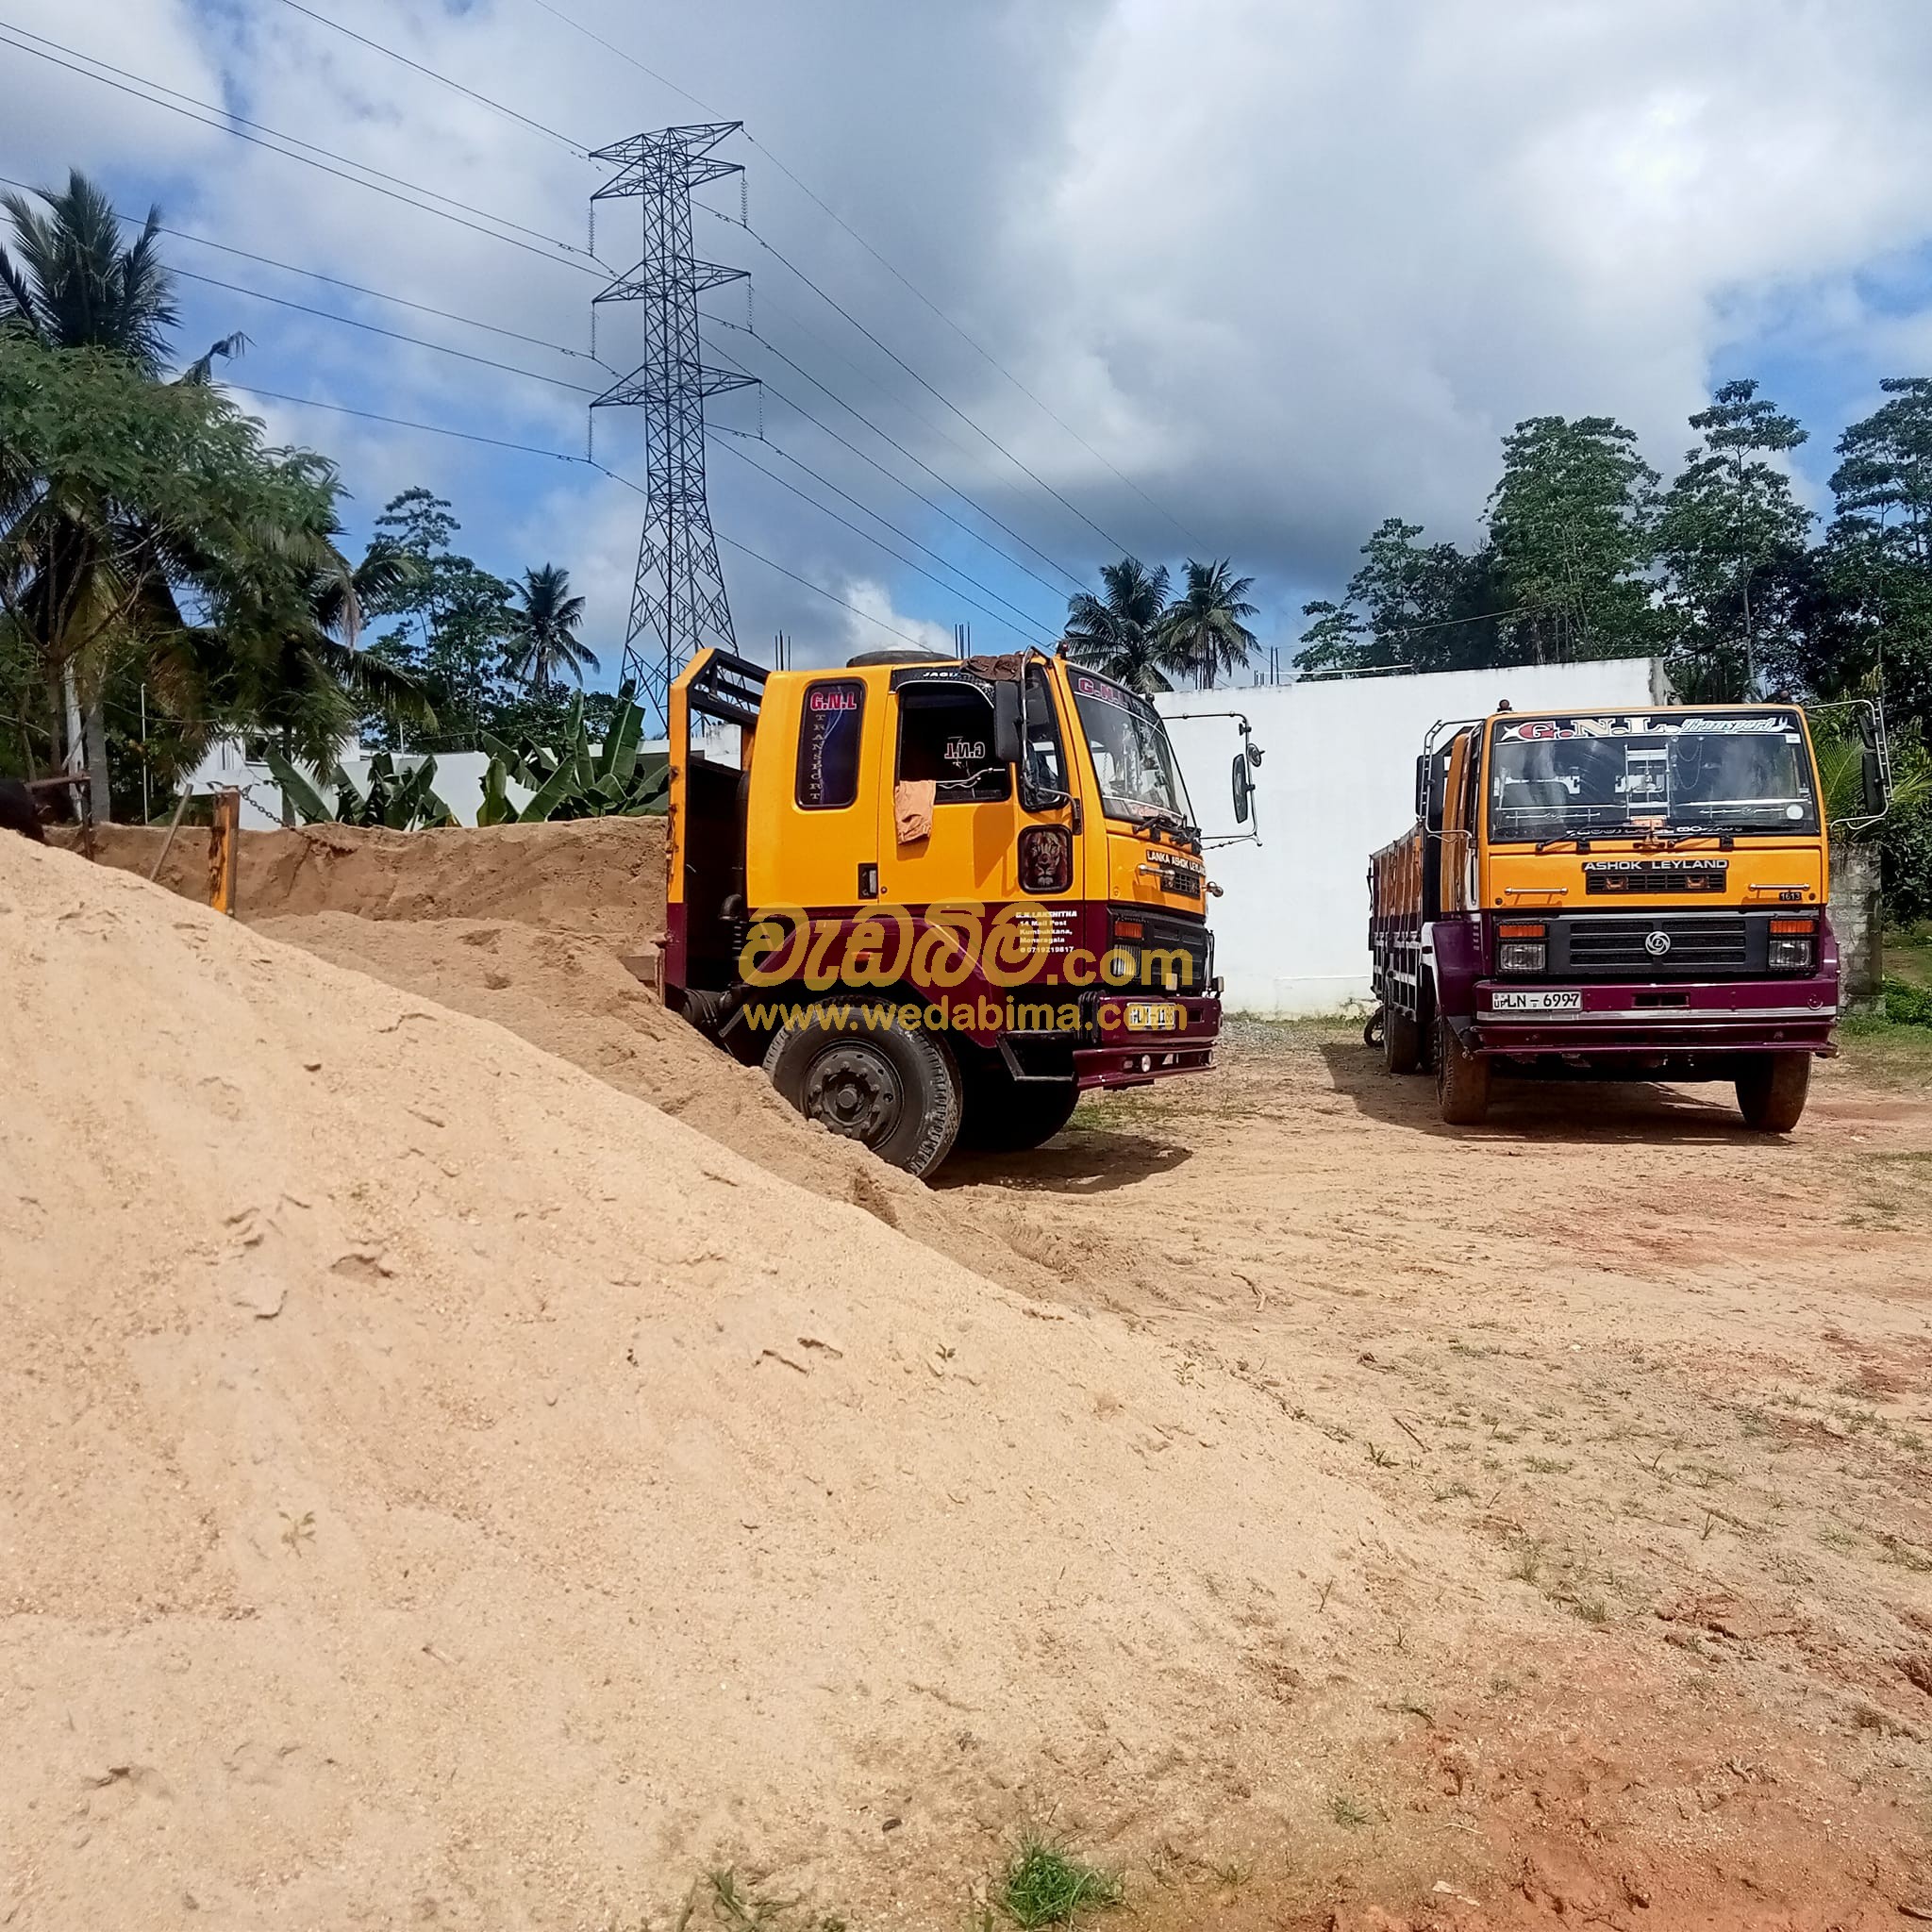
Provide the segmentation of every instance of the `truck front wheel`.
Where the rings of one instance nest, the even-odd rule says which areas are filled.
[[[1469,1051],[1446,1016],[1438,1019],[1436,1048],[1437,1091],[1441,1118],[1447,1124],[1458,1125],[1479,1124],[1486,1119],[1491,1096],[1491,1068],[1488,1060]]]
[[[1015,1081],[998,1060],[989,1058],[978,1065],[962,1067],[963,1088],[962,1120],[958,1143],[961,1148],[989,1152],[1020,1152],[1040,1146],[1066,1126],[1078,1101],[1079,1091],[1073,1077],[1051,1081]]]
[[[868,1025],[864,1008],[849,1008],[815,1015],[811,1023],[782,1026],[764,1054],[763,1069],[779,1094],[795,1109],[843,1137],[858,1140],[884,1159],[919,1177],[937,1169],[952,1150],[961,1121],[961,1088],[956,1062],[943,1040],[928,1029],[899,1027],[888,1008],[872,1009],[875,1024]]]
[[[1797,1125],[1806,1107],[1813,1056],[1807,1053],[1773,1053],[1755,1058],[1735,1079],[1740,1108],[1747,1127],[1761,1133],[1788,1133]]]

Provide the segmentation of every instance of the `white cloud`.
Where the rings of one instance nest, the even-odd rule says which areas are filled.
[[[1231,552],[1277,603],[1339,582],[1367,527],[1392,510],[1470,536],[1507,427],[1529,413],[1617,413],[1667,468],[1721,354],[1727,374],[1774,350],[1805,366],[1819,408],[1856,408],[1882,358],[1918,358],[1932,339],[1932,302],[1914,253],[1932,241],[1932,15],[1910,0],[1847,9],[1808,0],[1552,0],[1534,8],[1477,0],[1104,0],[941,9],[864,0],[809,8],[749,0],[699,9],[625,0],[560,0],[565,8],[712,104],[681,99],[522,0],[451,11],[437,0],[328,0],[330,16],[587,144],[716,111],[745,116],[753,225],[1079,511],[1069,511],[732,225],[699,217],[698,252],[753,267],[758,326],[804,374],[717,325],[707,334],[773,379],[763,416],[771,438],[1047,624],[1058,617],[1057,573],[859,425],[815,377],[1048,556],[1088,576],[1113,539],[1154,556]],[[42,179],[78,160],[145,194],[144,170],[182,220],[225,241],[537,338],[523,343],[175,246],[178,262],[571,381],[605,380],[582,357],[593,280],[541,251],[582,240],[593,170],[549,139],[279,6],[169,0],[15,0],[26,25],[459,200],[530,228],[533,256],[0,49],[0,171]],[[453,497],[477,556],[508,575],[547,554],[570,565],[607,640],[625,619],[641,504],[588,474],[528,477],[487,448],[286,411],[275,422],[341,455],[361,515],[419,478]],[[192,316],[256,338],[243,380],[570,452],[582,447],[581,396],[203,290]],[[946,608],[855,532],[720,461],[711,492],[721,532],[945,648],[950,633],[897,608]],[[825,658],[886,635],[727,549],[741,638],[784,629]],[[1056,425],[777,171],[779,156],[1086,441]],[[803,405],[990,541],[976,544],[797,417]],[[635,203],[599,217],[606,258],[630,265]],[[707,308],[742,321],[741,294],[721,290]],[[742,428],[758,420],[749,399],[720,406]],[[1819,449],[1840,425],[1810,415]],[[706,195],[736,213],[734,182]]]

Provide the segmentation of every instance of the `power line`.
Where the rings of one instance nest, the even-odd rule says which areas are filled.
[[[477,357],[455,347],[323,309],[220,278],[176,268],[169,273],[336,324],[355,328],[536,381],[587,395],[599,393],[597,390],[486,358]],[[767,443],[767,447],[831,491],[934,560],[1008,610],[1045,638],[1053,637],[1052,629],[898,526],[779,445]],[[884,544],[860,526],[839,515],[800,489],[734,448],[731,453],[749,462],[776,484],[882,550],[887,555],[1008,628],[1011,621],[930,572]],[[565,460],[558,453],[419,423],[411,423],[374,411],[350,409],[347,406],[323,403],[291,396],[237,382],[231,386],[258,396],[414,429],[472,440],[529,454],[555,456]],[[116,211],[118,219],[129,224],[134,220]],[[9,177],[0,177],[10,185],[25,187],[25,183],[11,183]],[[565,354],[581,355],[577,350],[560,350]],[[727,429],[723,434],[742,435]]]
[[[439,353],[468,362],[586,395],[597,395],[597,389],[528,370],[407,333],[394,330],[192,271],[175,268],[169,273],[333,323]]]
[[[208,105],[196,102],[185,107],[159,94],[175,92],[154,83],[48,40],[43,48],[8,36],[20,33],[36,42],[44,39],[0,19],[0,42],[135,98],[379,194],[544,259],[590,275],[602,275],[606,269],[573,245],[518,224],[375,169],[348,160],[341,169],[295,150],[314,145],[263,127],[259,133],[249,133],[246,128],[261,126],[252,121],[241,125],[242,116],[225,116],[225,110],[210,108],[206,112],[193,111]],[[380,184],[385,179],[448,204],[450,208],[438,208]],[[564,254],[556,254],[500,231],[506,226],[538,237]],[[495,229],[449,211],[452,207],[500,224]],[[75,55],[75,59],[63,59],[45,48],[58,48],[60,53]],[[344,168],[360,168],[363,174],[347,173]],[[156,88],[158,92],[143,92],[142,88]],[[363,175],[378,175],[380,179],[364,179]],[[75,61],[91,61],[92,66],[77,65]],[[328,154],[326,150],[315,148],[313,154]],[[289,146],[276,146],[277,142],[291,142]],[[93,72],[95,66],[108,71]],[[122,80],[109,77],[121,74]],[[329,155],[329,159],[344,158]]]
[[[758,441],[776,455],[930,558],[1040,631],[1053,638],[1058,633],[925,543],[903,530],[790,451],[760,434],[755,438],[721,425],[713,425],[719,432],[746,441]]]
[[[589,361],[596,360],[585,351],[408,298],[375,290],[320,271],[292,264],[168,225],[157,224],[154,232],[343,290],[349,292]],[[0,175],[0,185],[44,196],[52,192],[38,185]],[[115,209],[115,217],[128,227],[144,228],[144,220]],[[169,273],[204,280],[214,280],[171,265]]]
[[[408,429],[482,444],[569,463],[585,463],[586,458],[441,425],[412,421],[379,412],[304,397],[294,396],[223,378],[223,386],[260,398]]]
[[[1052,409],[997,358],[798,176],[772,149],[747,130],[745,137],[789,181],[1021,393],[1144,502],[1161,515],[1191,543],[1201,548],[1200,541],[1172,511],[1157,502]],[[531,0],[536,7],[715,118],[719,111],[624,49],[571,17],[548,0]]]
[[[718,541],[798,584],[867,622],[916,646],[924,648],[924,641],[878,618],[738,541],[720,535]],[[590,467],[641,495],[649,496],[646,488],[595,461],[589,461]],[[584,461],[588,459],[572,458],[564,460]]]
[[[283,4],[304,16],[439,83],[504,116],[559,143],[579,158],[589,160],[588,152],[563,134],[396,50],[372,39],[301,4],[301,0],[283,0]]]
[[[808,492],[789,482],[741,450],[728,443],[721,446],[780,487],[804,501],[823,514],[874,545],[906,568],[925,578],[957,598],[981,612],[1025,642],[1025,634],[1015,626],[1012,619],[1003,616],[996,610],[961,591],[955,586],[894,550],[857,524],[838,513],[810,496]],[[1046,626],[1030,618],[1025,620],[1042,636],[1052,641],[1055,634]],[[902,532],[894,530],[896,534],[922,549],[925,547]],[[980,585],[975,587],[984,590],[988,587]],[[889,523],[884,527],[894,528]],[[867,515],[876,514],[866,510]],[[747,437],[746,441],[758,441]],[[885,519],[878,519],[884,525]],[[996,594],[988,591],[989,595]]]
[[[250,385],[229,382],[223,385],[261,398],[544,458],[570,465],[582,465],[641,495],[649,495],[645,487],[601,463],[581,456],[366,410],[269,391]],[[878,618],[742,542],[721,535],[718,541],[883,630],[917,646],[924,641]]]
[[[709,317],[712,322],[748,335],[880,439],[1046,565],[1081,590],[1080,578],[1018,533],[833,391],[755,330]],[[907,482],[766,380],[766,391],[827,436],[948,521],[1058,596],[1061,591],[1028,567],[1006,556],[985,537]],[[714,345],[707,345],[732,367],[741,366]]]
[[[1153,498],[1018,378],[998,358],[925,293],[808,186],[768,147],[747,131],[746,138],[787,179],[928,309],[1029,401],[1154,510],[1164,518],[1191,544],[1204,548],[1199,538],[1172,511]]]
[[[947,409],[964,423],[1108,546],[1129,555],[1132,549],[1109,534],[953,402],[755,228],[708,207],[705,211],[726,224],[740,228],[775,261],[808,288]]]
[[[546,0],[531,0],[533,4],[564,25],[591,41],[685,100],[689,101],[713,119],[724,118],[718,110],[638,59],[631,54],[566,14]]]

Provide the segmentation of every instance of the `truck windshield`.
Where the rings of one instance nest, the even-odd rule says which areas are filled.
[[[1185,787],[1162,722],[1150,702],[1093,673],[1082,670],[1073,672],[1071,681],[1083,734],[1092,756],[1106,815],[1143,823],[1165,823],[1192,830],[1192,821]]]
[[[1802,835],[1818,833],[1819,810],[1812,765],[1796,712],[1781,708],[1759,711],[1683,712],[1531,718],[1501,721],[1492,726],[1489,779],[1490,836],[1499,842],[1532,841],[1633,831]]]

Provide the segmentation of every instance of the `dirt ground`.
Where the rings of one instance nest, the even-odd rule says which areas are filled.
[[[608,935],[547,931],[511,900],[349,917],[312,901],[262,917],[262,932],[501,1025],[641,1098],[688,1093],[684,1118],[761,1165],[862,1208],[1056,1314],[1131,1338],[1191,1420],[1178,1426],[1055,1355],[1069,1332],[1039,1323],[1040,1348],[1068,1380],[1070,1430],[1120,1424],[1121,1500],[1045,1590],[1115,1647],[1111,1718],[1006,1758],[891,1840],[958,1892],[1030,1822],[1124,1869],[1136,1915],[1158,1926],[1435,1927],[1879,1928],[1932,1916],[1932,1053],[1901,1031],[1872,1033],[1820,1071],[1805,1124],[1788,1141],[1746,1135],[1722,1089],[1508,1088],[1483,1131],[1443,1129],[1425,1081],[1391,1079],[1349,1026],[1235,1024],[1211,1075],[1083,1104],[1065,1134],[1029,1157],[956,1159],[915,1202],[901,1178],[814,1172],[848,1153],[754,1103],[718,1107],[689,1041],[619,997]],[[1120,1715],[1177,1668],[1147,1632],[1167,1617],[1183,1631],[1196,1719],[1150,1756]],[[1175,1559],[1174,1529],[1144,1475],[1180,1463],[1223,1521]],[[1008,1687],[1063,1682],[1066,1627],[1050,1618],[1013,1628]],[[913,1880],[888,1894],[849,1880],[823,1904],[864,1922],[924,1923]],[[938,1700],[930,1730],[983,1739],[986,1716]],[[1261,1474],[1309,1485],[1305,1538],[1291,1498],[1255,1491]],[[979,1581],[961,1573],[906,1608],[923,1618]],[[1283,1546],[1265,1567],[1252,1553],[1260,1522]]]
[[[1499,1580],[1537,1616],[1534,1639],[1474,1625],[1444,1675],[1407,1663],[1421,1625],[1456,1614],[1466,1580],[1444,1575],[1440,1600],[1423,1604],[1368,1564],[1308,1583],[1380,1613],[1300,1676],[1388,1719],[1365,1824],[1332,1850],[1324,1884],[1402,1924],[1600,1923],[1623,1925],[1896,1925],[1905,1907],[1932,1911],[1932,1041],[1880,1032],[1822,1068],[1803,1128],[1787,1141],[1746,1135],[1721,1088],[1510,1086],[1485,1131],[1441,1127],[1427,1081],[1391,1079],[1351,1029],[1237,1023],[1212,1076],[1083,1105],[1066,1135],[1028,1161],[950,1165],[940,1191],[1012,1204],[1087,1262],[1065,1291],[1113,1308],[1171,1349],[1178,1375],[1270,1388],[1286,1428],[1319,1437],[1407,1524],[1457,1541],[1469,1575]],[[1483,1847],[1491,1882],[1478,1913],[1425,1884],[1403,1845],[1422,1818],[1451,1821]],[[1248,1913],[1221,1899],[1227,1924],[1269,1923],[1265,1886]]]

